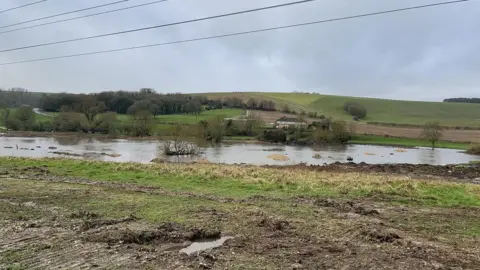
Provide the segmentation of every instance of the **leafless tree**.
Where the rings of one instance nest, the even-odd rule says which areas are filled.
[[[424,125],[424,129],[423,129],[421,137],[431,142],[432,148],[433,149],[435,149],[436,142],[440,140],[443,136],[443,130],[439,123],[440,122],[428,122],[428,123]]]

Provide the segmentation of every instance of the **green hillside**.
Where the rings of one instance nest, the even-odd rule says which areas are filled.
[[[277,107],[287,104],[290,108],[295,110],[316,111],[327,116],[330,116],[336,119],[350,120],[352,117],[343,110],[343,104],[347,101],[354,101],[359,103],[366,107],[368,112],[368,116],[364,121],[371,122],[422,125],[429,121],[439,121],[442,125],[449,126],[476,127],[480,127],[480,104],[432,102],[407,101],[365,98],[299,93],[270,93],[266,92],[262,93],[257,92],[255,93],[221,93],[203,94],[213,98],[224,98],[230,96],[236,96],[246,100],[250,98],[274,100],[277,104]]]

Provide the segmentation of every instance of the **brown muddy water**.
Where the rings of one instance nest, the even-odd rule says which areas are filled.
[[[129,140],[123,139],[101,140],[90,138],[84,138],[0,137],[0,156],[29,157],[39,158],[46,157],[68,157],[73,158],[106,161],[129,162],[149,163],[153,159],[164,159],[171,162],[189,162],[198,161],[216,163],[237,164],[241,163],[259,165],[290,165],[302,163],[321,165],[327,163],[346,162],[349,157],[353,158],[353,162],[363,162],[371,164],[401,163],[438,165],[468,163],[472,161],[478,161],[480,157],[466,154],[462,150],[415,148],[404,149],[396,147],[357,145],[322,147],[316,148],[267,144],[256,144],[242,143],[230,144],[226,143],[216,147],[208,147],[203,149],[203,154],[196,157],[163,157],[162,152],[162,142],[152,140]]]

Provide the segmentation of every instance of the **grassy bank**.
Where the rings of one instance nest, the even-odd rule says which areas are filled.
[[[431,143],[425,140],[419,139],[403,138],[389,137],[369,135],[355,135],[349,143],[354,144],[377,145],[395,146],[414,147],[431,147]],[[442,141],[436,143],[437,148],[457,149],[466,150],[471,145],[467,143],[461,143]]]
[[[430,204],[442,206],[480,206],[480,187],[476,185],[451,183],[425,180],[419,181],[411,181],[404,177],[398,176],[387,177],[378,175],[350,173],[330,173],[296,169],[289,170],[257,167],[242,167],[230,165],[196,164],[156,164],[146,165],[130,163],[126,164],[71,160],[67,159],[44,159],[0,158],[1,166],[7,169],[12,168],[20,169],[30,167],[47,166],[49,171],[57,175],[66,176],[84,177],[97,181],[138,184],[144,186],[159,187],[175,191],[198,192],[209,194],[243,198],[254,195],[260,195],[278,197],[306,195],[310,196],[357,197],[385,196],[400,202],[413,201],[423,204]]]

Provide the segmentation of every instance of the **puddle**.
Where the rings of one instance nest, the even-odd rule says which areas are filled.
[[[180,253],[184,253],[188,255],[190,255],[197,252],[211,249],[216,248],[222,246],[225,242],[226,241],[230,239],[233,239],[233,237],[222,237],[222,238],[215,240],[206,240],[193,242],[192,244],[187,247],[180,250]]]

